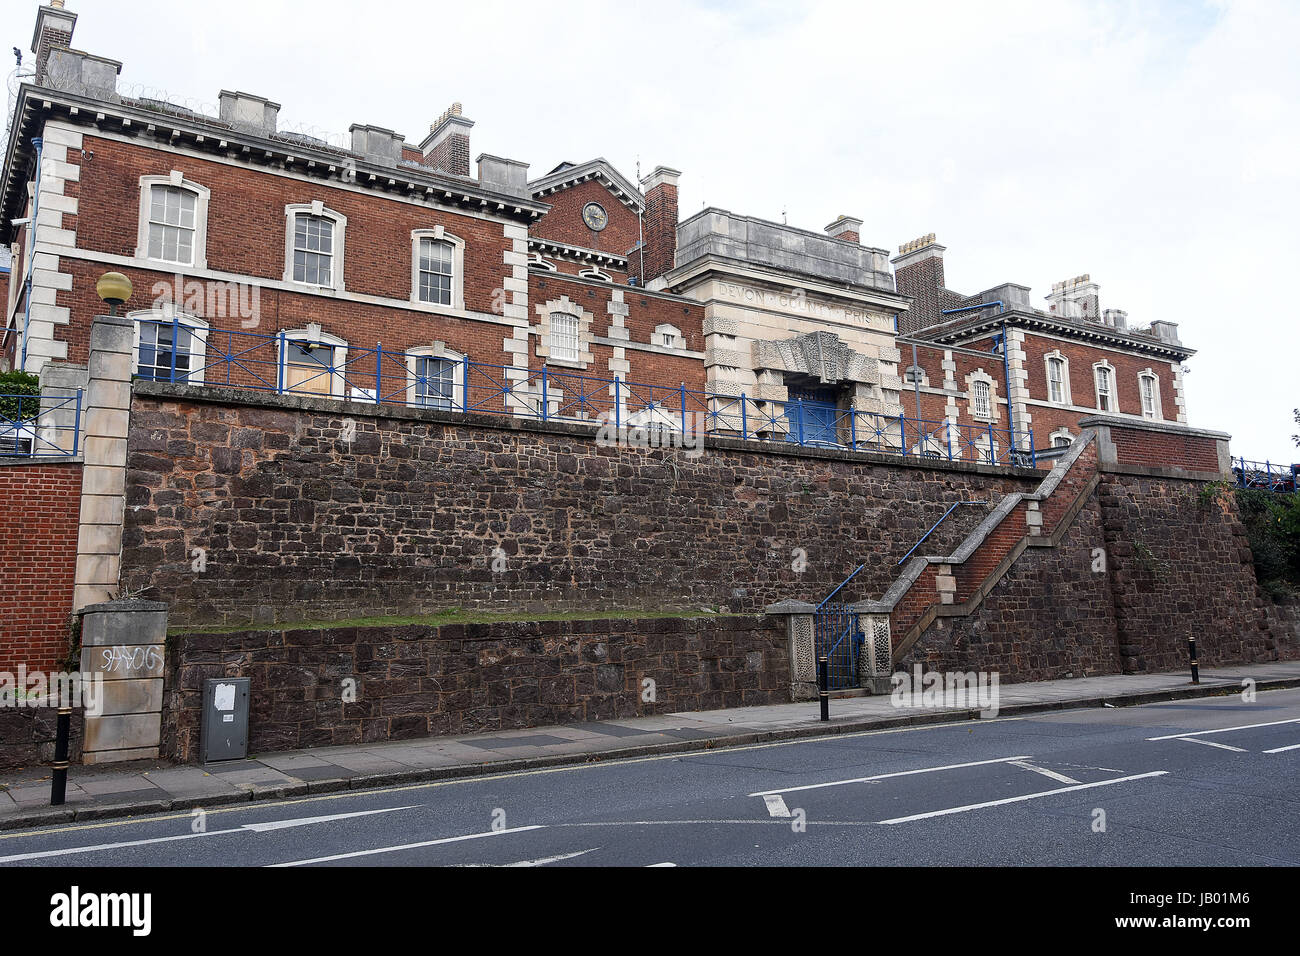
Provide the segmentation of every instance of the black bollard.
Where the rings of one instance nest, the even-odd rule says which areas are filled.
[[[68,766],[71,707],[59,707],[57,714],[57,723],[50,802],[50,806],[62,806],[65,801]]]
[[[829,665],[828,658],[823,656],[818,659],[818,680],[820,703],[820,720],[829,721]]]
[[[1199,662],[1197,658],[1196,645],[1196,640],[1194,636],[1190,636],[1188,640],[1191,675],[1192,677],[1191,684],[1196,685],[1200,684],[1198,666]]]

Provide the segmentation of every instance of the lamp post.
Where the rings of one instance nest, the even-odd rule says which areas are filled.
[[[132,293],[132,284],[128,277],[118,272],[109,272],[102,275],[96,283],[96,291],[100,298],[110,305],[110,315],[116,316],[118,307],[128,301]]]

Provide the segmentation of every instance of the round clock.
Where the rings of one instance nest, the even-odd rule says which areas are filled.
[[[592,202],[585,205],[582,212],[582,218],[585,224],[592,230],[597,232],[602,230],[608,225],[608,215],[605,209],[598,203]]]

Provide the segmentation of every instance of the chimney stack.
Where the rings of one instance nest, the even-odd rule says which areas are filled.
[[[458,176],[469,177],[471,173],[470,146],[470,132],[474,122],[462,116],[462,103],[454,102],[431,126],[429,135],[420,145],[425,164],[438,171]]]
[[[47,75],[47,65],[51,51],[56,48],[70,48],[77,15],[63,9],[65,0],[53,0],[50,4],[39,9],[31,47],[32,52],[36,55],[34,81],[39,84]]]
[[[841,214],[834,222],[825,227],[826,234],[832,238],[839,239],[851,243],[860,244],[860,229],[864,221]]]
[[[899,255],[891,260],[894,267],[897,292],[913,298],[913,304],[899,318],[899,331],[908,334],[945,320],[941,313],[939,291],[945,288],[943,256],[946,247],[937,244],[934,232],[905,243],[899,247]]]
[[[1051,312],[1058,317],[1065,319],[1080,319],[1098,322],[1102,317],[1099,302],[1099,286],[1091,281],[1087,273],[1074,278],[1054,283],[1051,294],[1047,296]]]
[[[1119,331],[1126,331],[1128,326],[1127,319],[1127,311],[1116,309],[1106,309],[1103,313],[1104,324],[1112,327]]]
[[[382,127],[354,123],[349,129],[351,136],[351,150],[361,155],[368,161],[389,165],[396,165],[402,158],[404,142],[403,135]]]
[[[219,117],[221,121],[262,134],[270,134],[277,132],[279,104],[262,97],[247,93],[222,90],[219,94]]]
[[[678,206],[678,181],[681,171],[658,165],[650,174],[641,180],[645,198],[645,213],[643,217],[643,250],[636,251],[629,258],[629,270],[638,275],[643,286],[661,277],[674,268],[677,244]],[[644,275],[640,275],[644,254]]]

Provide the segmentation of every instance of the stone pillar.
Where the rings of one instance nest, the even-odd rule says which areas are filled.
[[[816,700],[818,696],[813,618],[816,605],[807,602],[788,600],[768,606],[764,612],[770,615],[788,617],[787,627],[791,673],[791,700]]]
[[[84,422],[83,477],[73,611],[108,600],[118,588],[124,508],[126,460],[132,372],[133,322],[124,316],[97,316],[91,326],[87,388],[83,409]]]
[[[43,366],[39,374],[41,393],[42,427],[39,434],[43,443],[47,442],[70,453],[75,446],[79,453],[83,449],[85,391],[87,383],[87,367],[60,362],[49,362]],[[74,436],[73,426],[77,421],[76,395],[79,390],[82,394],[81,435]],[[42,448],[49,450],[47,445],[41,444]]]
[[[125,600],[95,604],[81,609],[81,671],[102,680],[102,706],[97,714],[85,715],[82,763],[93,764],[159,757],[164,681],[164,646],[167,623],[167,604],[160,602]]]
[[[859,659],[859,684],[873,694],[887,694],[892,691],[890,676],[893,670],[891,625],[889,614],[881,609],[879,602],[863,602],[850,608],[858,614],[859,627],[865,637]]]

